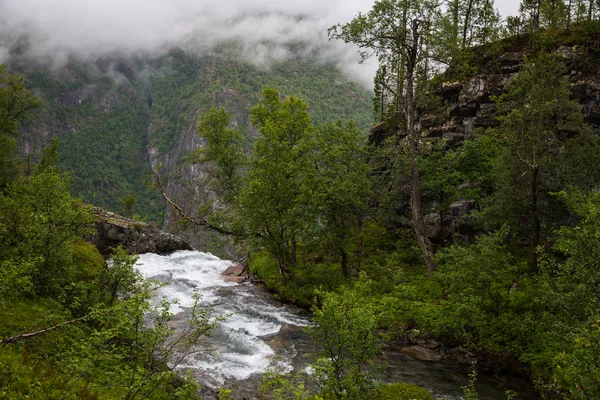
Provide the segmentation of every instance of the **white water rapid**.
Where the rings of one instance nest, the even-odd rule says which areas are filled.
[[[305,370],[307,365],[315,361],[316,345],[302,329],[311,322],[303,311],[278,304],[263,290],[249,283],[238,284],[226,281],[221,275],[231,264],[210,254],[193,251],[179,251],[167,256],[162,256],[150,253],[141,255],[136,267],[147,277],[169,284],[159,289],[155,297],[157,303],[164,296],[168,301],[178,301],[171,306],[171,312],[175,314],[172,327],[185,329],[190,307],[194,304],[193,296],[196,290],[202,295],[201,304],[210,307],[212,317],[230,315],[226,320],[219,322],[211,338],[203,340],[198,352],[188,356],[178,367],[190,372],[200,382],[204,398],[219,398],[213,389],[222,387],[233,389],[233,399],[256,399],[263,372],[270,368],[286,372],[293,369],[297,372]],[[469,368],[452,363],[419,361],[402,354],[402,343],[391,342],[376,360],[378,377],[385,382],[405,382],[417,384],[425,388],[437,399],[459,399],[463,398],[461,387],[467,385]],[[477,385],[480,398],[494,400],[505,399],[504,390],[510,387],[517,391],[527,390],[528,384],[519,384],[520,380],[514,376],[491,373],[479,375]],[[536,397],[523,396],[518,399],[531,399]]]
[[[165,296],[167,300],[178,302],[171,306],[171,312],[181,319],[185,317],[186,312],[194,303],[193,295],[196,290],[201,294],[201,305],[211,307],[211,316],[228,316],[225,321],[219,322],[211,340],[202,347],[212,348],[189,356],[178,367],[189,370],[200,380],[203,386],[215,387],[230,386],[232,379],[239,381],[245,380],[270,368],[286,371],[292,370],[292,359],[297,354],[293,343],[277,346],[273,344],[273,337],[283,329],[299,331],[310,322],[307,319],[291,312],[287,308],[279,307],[267,297],[258,295],[255,287],[248,283],[239,284],[226,281],[220,274],[232,264],[210,254],[193,251],[179,251],[166,256],[149,253],[141,255],[136,266],[145,276],[169,284],[159,289],[156,295],[157,300]]]

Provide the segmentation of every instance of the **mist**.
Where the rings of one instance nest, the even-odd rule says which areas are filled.
[[[309,43],[309,51],[317,51],[323,61],[333,61],[352,78],[370,88],[375,67],[374,62],[359,66],[355,48],[338,41],[328,41],[326,29],[339,22],[348,21],[360,11],[367,11],[372,7],[373,0],[315,0],[289,1],[255,0],[251,2],[239,0],[4,0],[0,1],[0,63],[9,62],[10,50],[18,41],[27,38],[26,56],[59,67],[72,55],[85,59],[94,59],[108,55],[130,56],[140,54],[161,55],[176,45],[192,52],[207,52],[223,41],[239,41],[243,50],[243,56],[256,65],[267,66],[271,60],[282,60],[290,56],[285,45],[301,42]]]
[[[94,59],[108,55],[130,56],[140,54],[161,55],[175,46],[199,53],[210,51],[214,46],[224,41],[237,41],[241,44],[243,56],[254,64],[267,67],[274,60],[283,60],[290,56],[287,45],[301,41],[309,44],[308,51],[316,51],[323,61],[333,62],[352,79],[370,88],[376,67],[375,59],[359,66],[355,47],[336,41],[328,41],[327,28],[337,23],[350,21],[359,11],[367,12],[375,0],[255,0],[251,1],[237,0],[1,0],[0,5],[0,63],[9,62],[10,50],[20,39],[27,38],[26,55],[54,66],[60,66],[72,55],[85,59]],[[514,13],[520,0],[497,1],[503,14]]]

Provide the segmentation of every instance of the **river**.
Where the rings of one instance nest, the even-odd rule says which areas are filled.
[[[148,277],[169,284],[159,289],[156,299],[164,297],[177,303],[171,305],[171,312],[176,315],[172,323],[175,328],[186,323],[188,309],[194,304],[193,295],[196,290],[202,295],[201,304],[210,307],[212,316],[228,316],[225,320],[219,322],[211,338],[204,340],[198,351],[185,358],[177,368],[191,372],[200,383],[206,398],[214,397],[215,389],[220,387],[233,389],[233,399],[255,398],[264,372],[268,369],[276,369],[283,372],[308,371],[307,366],[314,361],[316,346],[303,329],[310,324],[310,315],[305,311],[276,302],[262,289],[249,283],[229,283],[220,275],[232,262],[220,259],[210,254],[193,251],[180,251],[167,256],[162,256],[150,253],[141,255],[136,267]],[[378,377],[387,382],[409,382],[424,387],[437,399],[461,399],[462,389],[468,382],[468,367],[441,362],[423,362],[412,359],[400,352],[401,345],[387,346],[382,355],[376,360]],[[485,373],[478,376],[477,389],[481,399],[505,399],[504,391],[508,389],[519,391],[523,399],[535,398],[528,383],[522,379],[508,375]]]

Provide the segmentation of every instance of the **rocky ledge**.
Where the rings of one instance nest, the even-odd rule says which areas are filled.
[[[96,246],[102,255],[108,255],[119,245],[123,246],[129,253],[136,254],[148,253],[167,254],[179,250],[193,250],[192,246],[180,238],[145,223],[127,218],[107,211],[94,206],[93,211],[96,216],[96,234],[90,238],[90,242]]]

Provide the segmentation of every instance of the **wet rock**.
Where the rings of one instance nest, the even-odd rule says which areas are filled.
[[[245,271],[245,268],[241,263],[235,262],[222,273],[223,276],[234,276],[238,277],[243,275]]]
[[[90,242],[95,245],[102,254],[107,256],[111,254],[117,246],[123,246],[129,253],[136,254],[150,253],[165,254],[171,253],[178,250],[193,250],[192,246],[180,238],[145,223],[127,218],[107,211],[94,206],[93,211],[97,219],[95,224],[96,232],[93,236],[89,238]]]
[[[229,267],[221,274],[227,282],[240,283],[247,281],[248,279],[247,267],[243,264],[239,262],[235,262]]]
[[[420,346],[411,346],[401,350],[401,353],[407,355],[412,358],[422,361],[438,361],[442,358],[440,354],[430,349]]]

